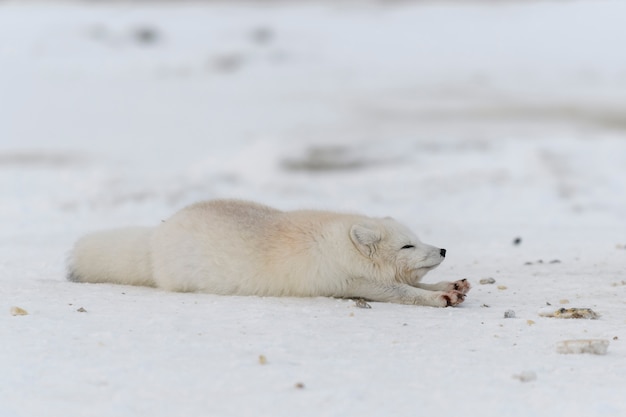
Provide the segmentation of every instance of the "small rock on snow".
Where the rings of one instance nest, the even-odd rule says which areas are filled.
[[[597,319],[601,316],[590,308],[562,308],[555,310],[553,308],[545,307],[547,308],[540,309],[538,314],[543,317],[563,318],[568,319]]]
[[[16,316],[28,315],[28,313],[26,310],[16,306],[12,306],[10,310],[11,315]]]
[[[529,382],[533,381],[537,379],[537,376],[535,372],[531,371],[524,371],[519,374],[515,375],[513,375],[513,378],[520,380],[522,382]]]
[[[372,307],[363,299],[357,299],[355,302],[355,306],[359,308],[362,308],[369,309]]]
[[[604,339],[578,339],[576,340],[567,340],[557,343],[556,349],[558,353],[565,354],[577,354],[588,353],[598,355],[605,355],[608,349],[609,341]]]

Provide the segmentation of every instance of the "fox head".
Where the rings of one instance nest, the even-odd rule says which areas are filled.
[[[418,283],[426,273],[439,265],[445,258],[446,250],[423,243],[418,238],[410,229],[391,218],[373,219],[353,224],[350,230],[350,237],[354,245],[360,254],[368,259],[379,272],[387,278],[400,282],[409,284]]]

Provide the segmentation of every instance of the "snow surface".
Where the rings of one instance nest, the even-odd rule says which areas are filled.
[[[626,3],[619,1],[397,3],[184,3],[31,3],[4,1],[0,11],[0,416],[453,416],[626,416],[626,131]],[[64,276],[64,260],[74,241],[88,231],[126,225],[154,225],[192,201],[226,197],[252,199],[284,209],[322,208],[398,218],[418,232],[424,241],[449,249],[447,259],[426,281],[468,278],[474,287],[462,307],[443,309],[376,303],[369,309],[357,308],[353,300],[238,297],[172,293],[146,288],[68,283]],[[558,355],[556,345],[565,339],[609,339],[607,355]],[[537,315],[549,303],[554,307],[588,307],[601,314],[600,320],[564,320]],[[29,311],[27,316],[11,316],[13,305]],[[497,281],[492,286],[478,283],[489,276]],[[516,318],[503,318],[506,310],[514,310]]]

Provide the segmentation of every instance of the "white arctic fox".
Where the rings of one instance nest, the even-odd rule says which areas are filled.
[[[285,212],[255,203],[235,200],[218,200],[198,203],[183,209],[154,228],[126,228],[89,234],[77,242],[69,260],[68,279],[75,282],[110,283],[152,286],[174,291],[193,291],[227,295],[288,296],[329,296],[444,307],[460,304],[471,287],[466,280],[428,284],[420,283],[421,278],[444,260],[446,250],[423,244],[408,228],[389,218],[383,219],[321,211],[297,211]]]

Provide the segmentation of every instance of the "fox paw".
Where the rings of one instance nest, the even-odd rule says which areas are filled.
[[[467,279],[463,279],[451,283],[451,290],[456,291],[457,291],[463,294],[467,294],[471,288],[471,286]]]
[[[444,307],[453,306],[458,305],[464,301],[465,297],[465,293],[455,290],[450,290],[452,291],[443,292],[439,295],[439,299]]]

